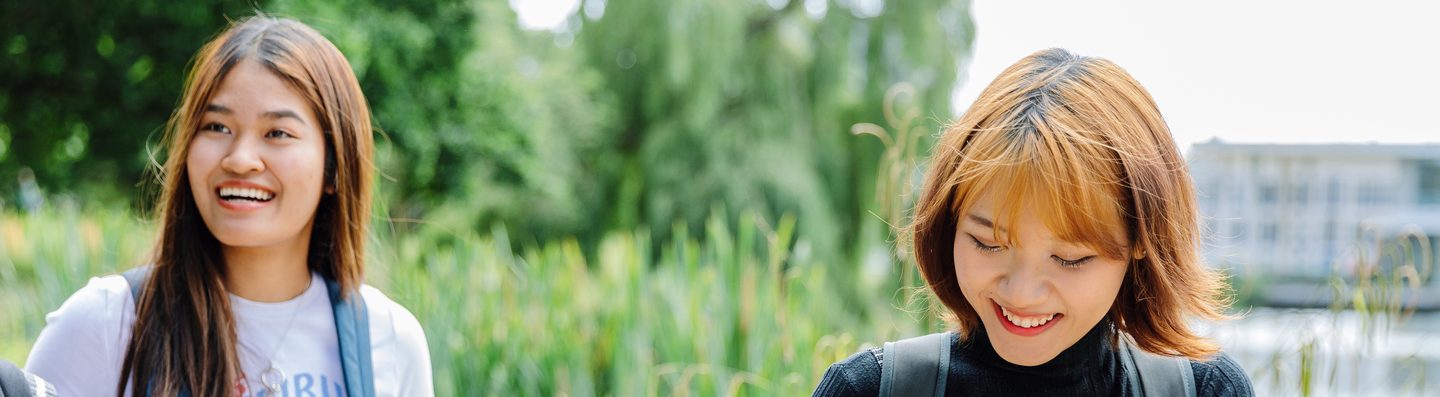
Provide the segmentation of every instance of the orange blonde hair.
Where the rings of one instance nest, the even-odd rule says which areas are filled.
[[[1116,327],[1111,340],[1127,334],[1138,347],[1153,353],[1203,359],[1219,351],[1215,344],[1195,334],[1186,324],[1187,315],[1217,320],[1228,318],[1222,311],[1228,304],[1223,275],[1204,266],[1198,255],[1199,227],[1195,195],[1187,166],[1152,98],[1130,75],[1109,60],[1079,56],[1062,49],[1048,49],[1031,54],[1002,72],[957,121],[947,127],[936,146],[921,196],[917,201],[910,230],[916,261],[931,291],[950,312],[962,337],[981,327],[979,317],[965,299],[956,278],[953,250],[958,221],[989,188],[1003,187],[996,224],[1013,224],[1026,203],[1041,211],[1037,215],[1058,238],[1087,244],[1108,257],[1130,260],[1125,279],[1107,316]],[[1123,241],[1115,238],[1115,225],[1123,225]],[[1017,243],[1012,227],[1007,238],[996,239]]]

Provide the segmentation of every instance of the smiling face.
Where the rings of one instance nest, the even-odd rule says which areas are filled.
[[[1125,277],[1128,260],[1108,257],[1085,244],[1058,238],[1041,220],[1032,206],[1021,207],[1013,224],[998,224],[1000,194],[987,194],[958,219],[953,248],[955,274],[964,298],[975,310],[995,351],[1005,360],[1018,365],[1033,366],[1048,362],[1089,332],[1110,310]],[[1117,238],[1123,237],[1123,229],[1117,226],[1113,230]],[[1012,235],[1016,241],[1003,241]]]
[[[280,246],[304,250],[308,245],[314,216],[323,191],[325,156],[325,140],[315,116],[300,93],[261,64],[251,60],[241,60],[224,78],[207,106],[189,146],[186,164],[190,187],[200,214],[211,233],[227,248],[260,248]]]

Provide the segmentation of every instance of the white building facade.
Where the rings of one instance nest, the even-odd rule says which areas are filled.
[[[1382,241],[1394,241],[1403,231],[1420,231],[1431,244],[1432,262],[1440,253],[1440,173],[1440,144],[1408,145],[1352,144],[1298,145],[1276,144],[1230,144],[1214,140],[1192,146],[1187,158],[1198,191],[1201,216],[1206,228],[1204,256],[1213,265],[1234,269],[1237,275],[1261,275],[1274,278],[1321,279],[1350,269],[1362,255],[1375,255]]]

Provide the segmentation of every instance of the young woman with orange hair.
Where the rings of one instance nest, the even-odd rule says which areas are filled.
[[[167,127],[167,157],[162,172],[163,192],[157,209],[160,231],[150,265],[115,276],[96,278],[49,315],[26,368],[52,382],[61,395],[322,396],[432,396],[428,349],[423,330],[410,312],[363,282],[374,173],[372,125],[368,107],[350,65],[335,46],[312,28],[293,20],[261,15],[238,21],[199,50],[188,75],[181,101]]]
[[[927,395],[1075,395],[1096,396],[1177,395],[1224,396],[1253,394],[1246,373],[1215,344],[1191,331],[1186,318],[1226,319],[1223,276],[1203,265],[1198,255],[1199,235],[1195,195],[1186,165],[1150,95],[1120,67],[1106,60],[1053,49],[1036,52],[1005,70],[938,140],[910,230],[916,260],[930,290],[946,310],[953,331],[869,348],[831,366],[815,391],[816,396]]]

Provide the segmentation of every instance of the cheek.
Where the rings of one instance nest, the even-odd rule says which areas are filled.
[[[286,170],[282,173],[278,172],[288,189],[298,192],[318,192],[323,188],[324,166],[324,153],[323,148],[316,150],[309,148],[299,149],[284,156],[277,156],[274,163],[268,165],[276,170]]]
[[[192,191],[197,193],[206,189],[209,184],[207,179],[212,172],[219,164],[221,153],[212,145],[208,145],[199,140],[194,140],[187,149],[185,168]]]
[[[1075,288],[1061,288],[1062,291],[1070,293],[1072,299],[1066,299],[1073,303],[1082,305],[1088,311],[1102,316],[1110,310],[1117,296],[1125,277],[1126,267],[1124,263],[1106,263],[1094,269],[1094,271],[1068,278],[1066,283]]]
[[[997,269],[994,263],[995,259],[969,249],[961,244],[956,244],[954,257],[954,269],[957,281],[966,296],[971,296],[983,289],[996,275]]]

